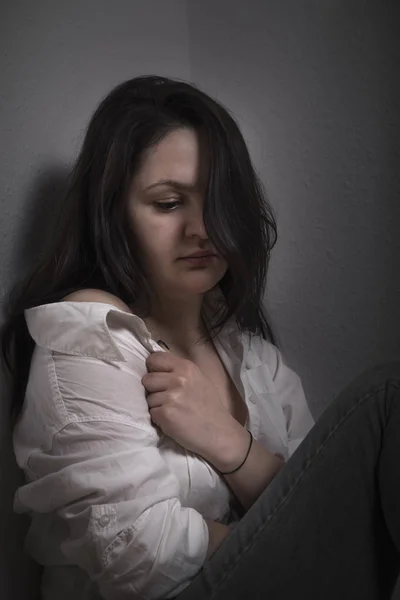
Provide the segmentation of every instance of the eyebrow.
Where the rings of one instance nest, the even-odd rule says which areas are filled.
[[[168,179],[161,179],[159,181],[144,188],[144,192],[155,187],[163,185],[176,188],[177,189],[185,191],[198,191],[198,186],[196,185],[183,183],[176,180]]]

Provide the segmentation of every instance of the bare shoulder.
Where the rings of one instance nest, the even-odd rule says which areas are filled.
[[[108,292],[102,290],[94,289],[81,289],[70,294],[61,299],[62,301],[85,302],[97,302],[102,303],[111,304],[125,311],[132,312],[128,306],[121,299],[114,295]]]

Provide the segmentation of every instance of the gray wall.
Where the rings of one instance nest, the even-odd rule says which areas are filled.
[[[0,177],[2,181],[0,236],[0,300],[12,282],[28,268],[32,256],[38,251],[44,214],[50,214],[81,142],[84,127],[98,102],[117,83],[140,74],[156,73],[190,80],[223,102],[238,120],[278,218],[278,242],[274,249],[265,301],[290,366],[300,374],[315,419],[350,380],[372,364],[400,356],[400,287],[398,273],[400,264],[398,139],[400,134],[398,73],[399,61],[399,17],[396,2],[270,0],[266,1],[203,0],[197,3],[182,0],[130,2],[83,1],[58,2],[21,0],[2,4],[0,18],[2,94]],[[7,391],[3,387],[1,409],[1,486],[0,539],[8,541],[1,560],[0,589],[9,589],[5,600],[31,598],[30,583],[34,575],[20,551],[25,523],[11,515],[12,495],[20,477],[13,465],[5,417]]]
[[[400,234],[400,174],[399,165],[400,107],[399,66],[400,51],[398,10],[392,2],[270,0],[235,3],[235,10],[228,11],[229,1],[202,0],[189,9],[190,54],[193,77],[227,104],[239,118],[248,139],[254,160],[278,217],[278,241],[273,251],[266,300],[288,359],[301,376],[313,413],[316,417],[351,378],[372,364],[400,355]]]

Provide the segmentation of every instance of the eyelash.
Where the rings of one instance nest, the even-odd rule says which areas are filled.
[[[164,202],[157,202],[156,204],[159,208],[160,206],[160,210],[166,212],[172,212],[172,210],[169,210],[170,207],[174,205],[180,205],[181,203],[181,201],[177,201],[173,202],[168,202],[170,203]]]

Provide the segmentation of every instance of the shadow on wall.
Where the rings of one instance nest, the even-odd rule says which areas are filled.
[[[55,165],[39,175],[34,183],[26,203],[26,207],[20,229],[16,236],[17,241],[13,261],[13,271],[18,279],[28,271],[38,259],[54,230],[55,220],[62,206],[67,189],[69,172],[65,167]]]
[[[1,370],[0,375],[0,454],[1,458],[0,473],[0,487],[1,491],[0,504],[0,587],[4,600],[40,600],[40,581],[42,570],[24,551],[24,541],[30,520],[27,515],[19,515],[13,512],[13,502],[16,489],[24,483],[24,475],[17,465],[12,445],[12,433],[8,415],[10,399],[10,386]],[[65,168],[54,167],[39,175],[33,186],[33,190],[27,199],[20,230],[12,237],[16,241],[11,270],[16,281],[25,276],[36,262],[40,256],[54,227],[54,221],[66,192],[68,172]],[[14,280],[7,283],[12,286]]]
[[[3,374],[1,374],[0,388],[2,401],[1,410],[1,425],[0,448],[1,463],[0,470],[1,507],[0,512],[0,553],[1,557],[0,570],[0,589],[5,600],[39,600],[41,569],[24,551],[24,540],[29,524],[29,518],[24,515],[18,515],[13,512],[13,505],[14,495],[17,487],[23,484],[23,474],[16,464],[12,446],[12,437],[8,420],[8,400],[9,396]]]

